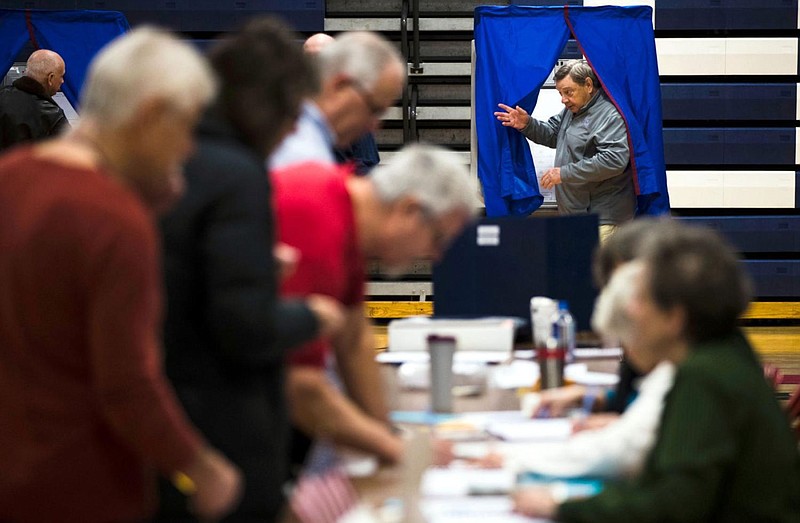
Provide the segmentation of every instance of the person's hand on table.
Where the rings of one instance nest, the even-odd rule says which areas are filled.
[[[432,452],[433,450],[432,463],[434,467],[446,467],[453,461],[456,459],[454,451],[454,445],[452,441],[438,438],[434,438],[432,441]]]
[[[553,417],[559,417],[566,416],[569,410],[574,408],[580,405],[587,391],[586,387],[582,385],[569,385],[567,386],[542,390],[540,394],[540,402],[533,416],[543,416],[546,414]]]
[[[493,469],[502,468],[504,464],[505,460],[504,456],[500,453],[496,452],[489,452],[484,456],[478,459],[470,460],[470,463],[478,467],[482,468]]]
[[[433,458],[432,462],[435,467],[444,467],[448,466],[455,460],[461,460],[472,466],[479,468],[502,468],[504,461],[503,455],[497,452],[491,451],[483,456],[477,457],[465,457],[457,455],[454,449],[454,444],[452,441],[438,438],[434,438],[432,442],[433,452]]]
[[[578,420],[573,424],[572,431],[575,433],[587,430],[595,430],[603,428],[611,423],[612,423],[620,419],[620,414],[608,412],[609,413],[601,413],[589,415]]]
[[[500,121],[503,126],[511,127],[517,130],[521,130],[526,127],[531,118],[526,111],[519,106],[514,108],[502,103],[497,104],[503,111],[494,112],[495,117]]]
[[[515,511],[529,517],[552,518],[555,514],[558,508],[558,504],[553,496],[551,488],[545,487],[538,486],[521,488],[511,494]]]

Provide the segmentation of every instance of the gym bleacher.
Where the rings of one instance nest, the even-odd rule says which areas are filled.
[[[227,5],[211,0],[8,0],[3,7],[26,9],[105,9],[122,11],[132,24],[153,23],[173,28],[200,45],[235,27],[252,14],[276,13],[303,35],[364,29],[380,31],[397,44],[409,61],[409,84],[401,100],[385,115],[383,128],[377,134],[382,160],[387,163],[403,144],[420,140],[447,146],[466,164],[474,164],[475,137],[472,128],[472,11],[477,5],[652,5],[662,91],[665,155],[673,214],[680,219],[716,228],[738,248],[755,283],[756,299],[741,322],[765,362],[779,366],[787,377],[780,394],[800,379],[800,116],[798,62],[798,0],[729,0],[705,3],[698,0],[481,2],[473,0],[303,0],[238,0]],[[400,281],[385,279],[378,264],[371,265],[366,312],[381,325],[391,318],[432,313],[435,300],[430,263],[421,259]],[[577,58],[577,46],[570,40],[561,58]],[[535,214],[553,213],[548,206]]]

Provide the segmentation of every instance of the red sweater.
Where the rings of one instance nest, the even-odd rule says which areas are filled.
[[[130,521],[146,517],[155,506],[154,467],[166,473],[186,467],[203,443],[184,416],[162,372],[160,347],[161,289],[160,263],[156,232],[150,216],[132,192],[104,173],[71,168],[35,158],[27,147],[0,158],[0,521]]]
[[[308,162],[277,170],[271,174],[275,193],[275,206],[279,232],[279,240],[298,249],[300,256],[295,272],[282,283],[283,296],[306,296],[312,293],[324,294],[335,298],[348,307],[360,306],[364,295],[365,261],[358,244],[353,206],[345,182],[350,173],[346,168],[324,164]],[[289,365],[324,367],[330,349],[328,340],[317,339],[300,347],[288,356]]]

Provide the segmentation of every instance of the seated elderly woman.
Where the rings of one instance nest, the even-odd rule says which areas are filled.
[[[612,478],[633,476],[641,472],[645,458],[653,446],[663,407],[664,398],[673,383],[675,367],[671,362],[638,357],[638,351],[626,349],[632,362],[645,376],[640,385],[638,397],[623,414],[614,421],[596,430],[585,430],[562,442],[530,443],[503,446],[499,452],[493,452],[477,460],[478,466],[491,467],[503,466],[516,470],[557,477],[577,477],[586,476]],[[626,311],[631,301],[636,282],[645,268],[641,261],[633,261],[619,266],[598,299],[592,319],[593,329],[605,338],[611,338],[630,348],[631,321]],[[437,457],[440,464],[450,460]],[[447,447],[439,445],[438,452]]]
[[[624,483],[610,484],[597,496],[579,500],[557,499],[554,491],[536,487],[515,492],[515,509],[525,514],[569,522],[639,521],[704,522],[765,521],[795,523],[800,513],[800,459],[787,422],[768,385],[757,358],[735,323],[749,301],[749,284],[730,248],[713,232],[666,221],[658,224],[643,246],[640,259],[644,264],[627,311],[632,321],[630,344],[637,351],[632,360],[670,361],[677,366],[674,385],[667,396],[657,439],[640,476]]]
[[[591,402],[595,413],[582,420],[578,429],[596,429],[614,421],[627,409],[638,393],[637,385],[643,376],[642,372],[632,366],[625,355],[620,363],[618,383],[613,390],[576,384],[542,391],[539,412],[548,412],[553,415],[564,415],[572,409]],[[595,251],[592,269],[595,283],[600,290],[605,288],[618,267],[636,257],[644,239],[649,236],[651,228],[660,221],[655,218],[643,217],[627,224],[618,230]],[[599,334],[603,334],[594,323],[593,328]],[[607,332],[605,336],[614,335]]]
[[[624,347],[628,360],[644,376],[638,388],[638,395],[622,415],[612,422],[597,429],[580,431],[565,442],[530,444],[512,447],[504,453],[506,465],[515,469],[558,477],[572,477],[587,476],[611,478],[635,476],[641,472],[645,459],[653,446],[658,428],[665,396],[673,384],[675,366],[672,362],[654,357],[641,357],[632,340],[633,322],[627,312],[633,297],[633,290],[644,269],[644,264],[638,260],[619,266],[597,300],[592,320],[593,329],[605,338],[617,340]]]

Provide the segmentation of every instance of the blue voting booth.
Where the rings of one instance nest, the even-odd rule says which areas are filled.
[[[34,47],[53,50],[61,55],[67,65],[64,84],[62,90],[73,107],[78,108],[78,99],[90,61],[101,48],[117,36],[129,30],[129,23],[120,12],[72,10],[55,11],[24,9],[0,9],[0,75],[5,75],[26,43],[30,41]]]
[[[475,113],[478,148],[478,174],[483,187],[487,216],[526,215],[536,210],[542,203],[531,155],[525,138],[514,129],[504,127],[492,116],[498,102],[519,105],[529,112],[535,107],[540,89],[548,77],[570,36],[574,37],[581,51],[593,68],[607,93],[626,121],[632,153],[631,159],[638,198],[638,214],[658,215],[670,211],[663,148],[660,87],[652,21],[652,9],[644,6],[626,7],[587,7],[581,6],[537,7],[513,6],[482,6],[475,9]]]

